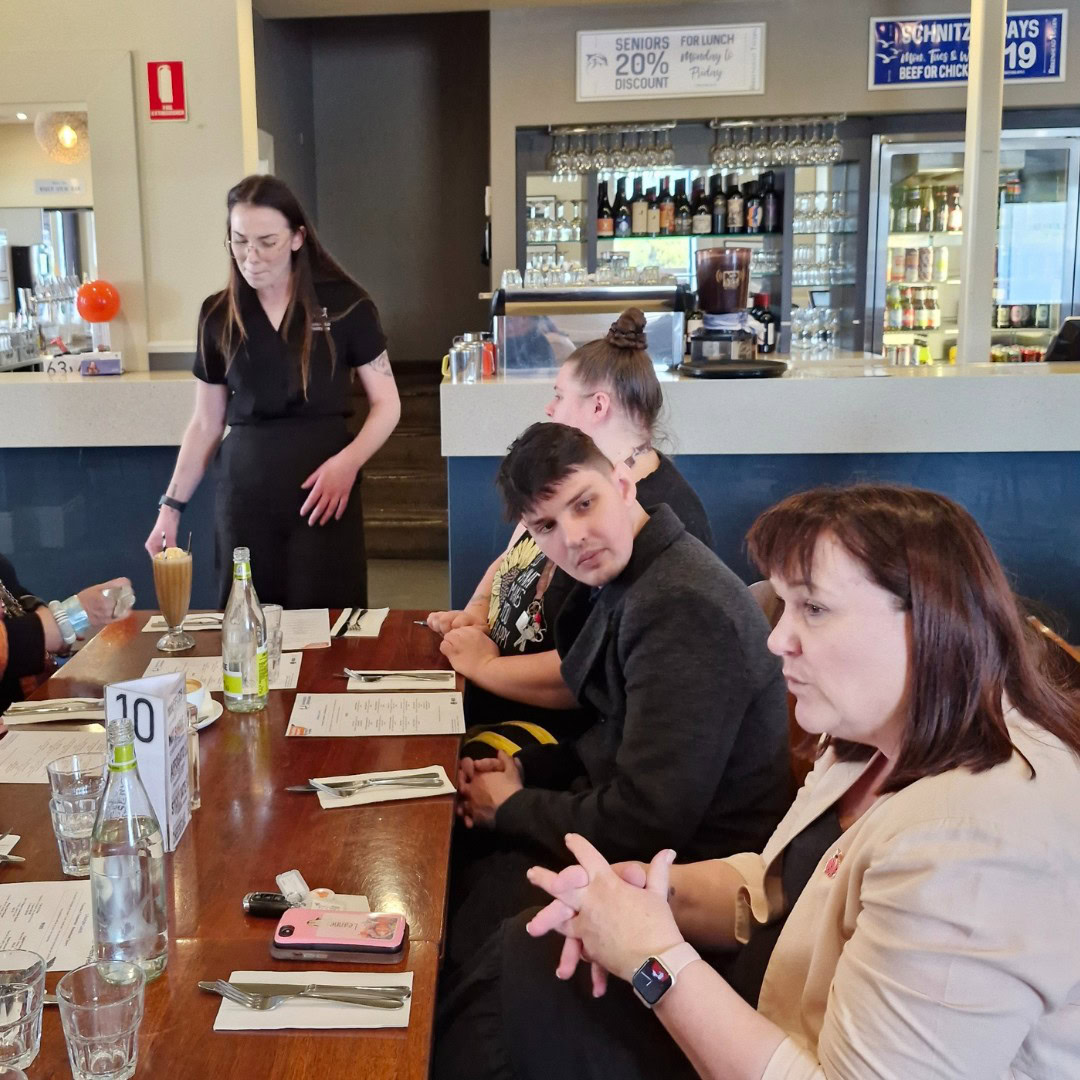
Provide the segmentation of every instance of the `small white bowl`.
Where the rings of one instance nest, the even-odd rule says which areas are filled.
[[[204,686],[199,680],[189,677],[185,681],[186,698],[189,703],[195,706],[198,713],[202,713],[206,695],[206,691]]]

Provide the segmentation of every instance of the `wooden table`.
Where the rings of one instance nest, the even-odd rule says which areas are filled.
[[[417,1078],[427,1076],[437,975],[443,932],[453,801],[448,795],[323,812],[315,795],[286,794],[283,788],[315,776],[440,764],[455,777],[459,739],[451,736],[366,738],[284,738],[296,691],[274,691],[264,712],[244,715],[227,713],[200,734],[201,803],[174,854],[166,856],[170,942],[166,973],[148,985],[137,1076],[200,1080],[218,1076],[242,1078],[350,1077]],[[404,912],[410,926],[410,942],[403,967],[377,966],[380,971],[413,970],[414,990],[409,1028],[371,1031],[212,1032],[219,999],[195,988],[199,979],[225,978],[233,969],[288,969],[296,966],[269,958],[274,920],[245,916],[240,900],[247,891],[276,891],[275,875],[298,868],[311,886],[367,895],[372,910]],[[335,639],[329,649],[304,651],[298,689],[307,692],[344,692],[345,680],[333,676],[345,666],[375,668],[446,668],[435,633],[411,622],[425,613],[392,611],[377,639]],[[154,655],[157,635],[140,632],[151,612],[141,611],[103,631],[36,692],[35,698],[99,695],[104,683],[140,677]],[[27,863],[0,867],[0,882],[62,879],[44,785],[0,785],[0,827],[22,835],[17,851]],[[58,1013],[52,1007],[45,1011],[41,1053],[28,1073],[30,1080],[71,1077]],[[195,649],[181,656],[221,655],[219,631],[194,632]]]

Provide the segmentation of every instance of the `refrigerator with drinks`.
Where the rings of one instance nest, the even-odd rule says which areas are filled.
[[[866,318],[868,347],[894,365],[955,362],[962,277],[961,254],[966,223],[963,180],[964,144],[956,136],[874,136],[872,146]],[[968,362],[1038,360],[1064,317],[1074,312],[1076,291],[1077,185],[1080,174],[1080,129],[1056,129],[1049,131],[1002,131],[995,227],[997,239],[993,276],[992,355],[963,358]]]

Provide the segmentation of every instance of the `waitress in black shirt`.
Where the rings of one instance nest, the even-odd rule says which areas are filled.
[[[224,605],[231,582],[230,554],[235,545],[249,546],[260,599],[292,608],[366,605],[366,566],[359,482],[360,469],[392,433],[400,417],[400,404],[376,307],[369,296],[324,249],[300,203],[284,183],[271,176],[250,176],[228,192],[227,247],[232,257],[228,287],[205,300],[200,313],[194,374],[198,378],[194,413],[183,438],[174,472],[145,548],[151,554],[176,541],[180,516],[214,455],[218,454],[217,551],[222,567],[220,601]],[[368,416],[355,438],[347,431],[354,371],[371,404]]]

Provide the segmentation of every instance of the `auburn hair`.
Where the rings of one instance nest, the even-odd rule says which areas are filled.
[[[1045,646],[1023,617],[1016,597],[985,535],[967,510],[941,494],[902,486],[865,484],[839,488],[820,488],[788,497],[759,516],[747,535],[748,552],[763,574],[811,582],[815,549],[821,538],[832,538],[862,565],[869,579],[890,593],[911,617],[911,654],[907,720],[898,756],[882,790],[896,791],[921,778],[964,766],[977,773],[1008,760],[1014,749],[1004,718],[1003,697],[1031,722],[1043,727],[1080,755],[1080,695],[1053,677],[1043,661]],[[828,738],[839,758],[853,760],[870,757],[872,747]]]
[[[329,329],[331,322],[345,314],[368,296],[365,290],[345,271],[320,242],[313,224],[295,195],[283,181],[270,175],[250,175],[231,188],[227,196],[226,241],[231,240],[231,212],[235,206],[242,204],[275,209],[283,215],[292,234],[302,230],[305,238],[298,250],[292,252],[289,302],[279,329],[282,338],[286,340],[298,311],[302,317],[303,335],[299,361],[303,394],[307,396],[313,347],[313,327],[321,326],[330,355],[331,367],[336,363],[336,350]],[[229,281],[225,289],[214,296],[206,307],[199,328],[199,348],[203,348],[207,325],[211,316],[221,310],[224,315],[216,342],[225,359],[227,369],[247,335],[239,299],[244,291],[251,289],[240,273],[236,260],[230,256]],[[355,288],[355,296],[344,311],[328,313],[319,301],[315,284],[325,282],[345,282]]]

